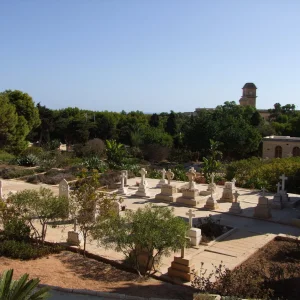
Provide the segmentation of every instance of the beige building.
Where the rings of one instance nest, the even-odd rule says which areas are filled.
[[[256,92],[257,88],[254,83],[246,83],[243,87],[242,89],[243,91],[242,97],[240,98],[239,102],[241,106],[246,106],[250,105],[251,106],[256,107],[256,97],[257,99]]]
[[[263,138],[263,153],[262,157],[265,158],[284,158],[294,156],[300,156],[300,138],[298,137],[282,136],[269,136]]]

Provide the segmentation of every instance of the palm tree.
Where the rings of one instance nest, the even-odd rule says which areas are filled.
[[[12,280],[13,274],[13,268],[4,272],[0,278],[0,299],[11,300],[38,300],[47,299],[50,295],[48,292],[50,288],[44,287],[40,289],[36,289],[40,281],[38,278],[28,280],[29,274],[24,274],[20,279],[16,280]]]

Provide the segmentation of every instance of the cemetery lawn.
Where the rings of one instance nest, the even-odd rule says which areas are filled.
[[[279,237],[277,237],[262,248],[242,264],[242,267],[245,267],[249,269],[262,269],[266,276],[271,278],[267,286],[273,290],[274,290],[274,299],[280,298],[281,299],[299,299],[300,291],[300,241]],[[280,270],[284,271],[282,274]]]
[[[63,252],[38,259],[25,261],[11,259],[4,257],[0,257],[0,274],[5,270],[14,268],[14,278],[19,278],[22,274],[27,273],[33,278],[40,277],[41,283],[66,288],[81,289],[85,289],[123,294],[134,296],[176,299],[191,299],[195,290],[188,286],[174,285],[150,278],[146,280],[140,279],[138,275],[118,269],[112,266],[89,258],[85,258],[81,255],[67,251]]]

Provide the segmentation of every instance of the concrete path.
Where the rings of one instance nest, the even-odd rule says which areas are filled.
[[[263,220],[252,218],[254,209],[258,202],[259,191],[243,189],[238,188],[239,198],[243,212],[241,215],[236,215],[228,214],[231,203],[219,203],[220,208],[216,211],[207,211],[201,206],[192,208],[195,216],[193,223],[197,223],[197,218],[202,218],[210,215],[214,218],[221,220],[221,224],[238,229],[229,236],[211,246],[202,246],[186,249],[187,256],[192,257],[197,270],[203,262],[206,269],[212,270],[212,263],[217,266],[221,263],[225,264],[228,268],[232,269],[241,263],[258,250],[270,241],[278,234],[283,234],[296,236],[300,236],[300,228],[284,225],[279,223],[288,223],[290,219],[296,216],[300,216],[300,211],[296,208],[285,208],[282,210],[272,210],[273,219],[267,220]],[[136,210],[148,203],[152,203],[155,205],[172,207],[174,210],[174,214],[187,219],[186,214],[190,207],[188,207],[174,203],[166,203],[158,201],[154,199],[155,195],[161,191],[155,187],[159,180],[153,179],[147,179],[150,190],[150,198],[144,198],[133,196],[137,189],[136,182],[140,181],[140,178],[133,178],[128,180],[129,190],[129,195],[123,197],[127,209]],[[97,241],[88,241],[87,246],[88,251],[112,260],[122,261],[125,257],[120,253],[116,252],[112,249],[105,249],[97,246]],[[54,242],[65,242],[67,238],[67,232],[72,229],[72,225],[66,225],[55,228],[48,227],[47,240]],[[19,190],[27,188],[39,188],[39,185],[34,185],[22,182],[8,180],[4,180],[3,188],[5,193],[10,190]],[[173,255],[170,257],[164,257],[160,270],[162,274],[166,274],[168,268],[173,260]],[[207,185],[197,184],[198,190],[206,190]],[[179,187],[187,183],[175,181],[171,183]],[[290,195],[295,203],[300,199],[299,195]],[[222,187],[218,186],[217,188],[218,200],[222,193]],[[49,187],[58,195],[58,186]],[[272,200],[272,194],[268,194],[267,197]],[[179,255],[179,253],[174,253],[174,255]]]
[[[84,295],[80,294],[70,293],[53,290],[51,290],[51,297],[48,299],[55,300],[113,300],[113,298],[106,298],[88,295]],[[115,299],[117,299],[116,297]]]

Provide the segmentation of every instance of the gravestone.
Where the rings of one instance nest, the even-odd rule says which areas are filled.
[[[68,231],[68,235],[67,240],[68,245],[75,246],[79,246],[82,240],[82,239],[79,232],[77,230],[77,222],[75,218],[74,222],[74,226],[73,231]]]
[[[112,212],[116,214],[118,216],[119,216],[121,209],[121,205],[118,201],[114,201],[112,202],[112,206],[111,208]]]
[[[263,194],[260,198],[259,196],[258,205],[255,207],[254,212],[254,217],[266,219],[268,219],[272,217],[271,212],[271,207],[269,203],[269,201],[267,197],[265,197],[265,188],[262,189]]]
[[[128,170],[121,170],[121,176],[123,173],[125,177],[124,178],[124,186],[125,186],[129,185],[127,184],[128,178]]]
[[[121,185],[118,190],[117,193],[119,194],[126,195],[128,191],[127,187],[125,187],[126,172],[125,174],[125,172],[121,172],[120,178],[121,180]]]
[[[67,197],[65,198],[69,199],[69,187],[68,182],[64,179],[62,179],[59,184],[59,196],[62,197]]]
[[[166,178],[165,180],[166,170],[164,169],[161,170],[162,176],[162,177],[156,187],[159,188],[163,185],[167,183]]]
[[[232,187],[233,183],[231,182],[225,182],[225,184],[223,190],[222,196],[220,200],[222,201],[229,202],[233,202],[233,198]]]
[[[192,246],[197,246],[200,244],[201,240],[201,229],[197,228],[193,228],[193,217],[197,216],[194,213],[193,215],[192,209],[188,209],[190,210],[185,214],[189,217],[189,226],[190,228],[188,232],[188,237],[189,235],[190,241]]]
[[[174,258],[173,262],[171,263],[171,267],[168,268],[168,276],[172,278],[178,278],[184,281],[191,281],[193,280],[193,276],[192,272],[195,268],[195,265],[193,264],[191,259],[185,255],[185,246],[181,248],[181,253],[180,257],[176,256]],[[187,238],[185,239],[190,241],[190,237],[185,237]]]
[[[211,191],[211,195],[207,200],[205,205],[204,206],[205,209],[211,210],[215,210],[219,208],[218,204],[214,196],[213,191]]]
[[[240,202],[238,201],[238,197],[240,194],[239,195],[237,191],[236,190],[234,194],[233,194],[235,199],[231,206],[229,210],[229,212],[234,214],[238,214],[242,213],[242,210],[240,206]]]
[[[175,185],[171,185],[171,179],[175,178],[174,177],[174,173],[173,173],[170,168],[165,174],[167,176],[168,182],[167,184],[163,184],[161,187],[161,193],[155,195],[155,199],[170,202],[175,202],[176,200],[180,195],[181,194],[177,193],[177,189]]]
[[[234,177],[231,182],[232,182],[232,189],[235,189],[236,187],[236,180]]]
[[[289,197],[286,191],[285,190],[285,181],[288,180],[288,177],[285,176],[285,174],[283,174],[278,178],[282,180],[281,186],[281,190],[280,193],[282,198],[282,202],[284,207],[288,207],[288,203],[287,202],[289,201]]]
[[[215,185],[214,180],[215,174],[212,174],[211,177],[211,182],[209,183],[206,191],[200,191],[200,195],[202,196],[206,196],[211,194],[212,191],[214,195],[216,192],[216,188],[217,190],[216,183]]]
[[[141,177],[141,181],[139,185],[138,190],[135,194],[135,195],[144,197],[148,197],[150,196],[149,193],[148,184],[146,180],[146,176],[147,172],[143,167],[140,171]]]
[[[272,208],[275,209],[283,209],[283,205],[282,196],[280,192],[280,189],[281,185],[279,181],[276,185],[277,187],[277,193],[274,195],[272,203]]]
[[[194,168],[192,167],[186,174],[189,180],[189,183],[188,188],[183,188],[182,191],[182,196],[178,198],[177,198],[176,202],[179,203],[181,203],[190,206],[196,206],[200,203],[199,190],[197,189],[194,181],[196,176],[196,172]]]

